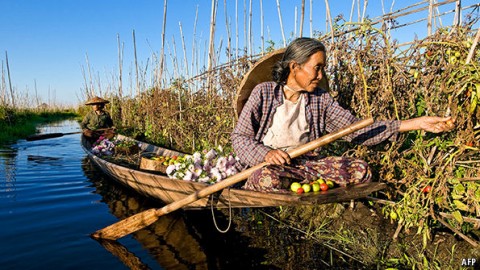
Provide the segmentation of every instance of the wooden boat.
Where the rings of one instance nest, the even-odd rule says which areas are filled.
[[[189,209],[210,207],[219,208],[238,208],[261,207],[290,206],[332,203],[335,202],[343,202],[365,197],[373,192],[386,188],[386,183],[373,182],[372,183],[360,184],[334,188],[327,191],[304,193],[304,194],[264,192],[245,190],[238,188],[229,188],[205,198],[201,198],[193,203],[185,207]],[[91,146],[83,136],[82,139],[82,146],[91,161],[103,172],[123,185],[133,189],[142,195],[159,200],[166,204],[174,202],[184,198],[189,195],[208,186],[208,184],[197,182],[174,179],[170,178],[164,174],[142,170],[138,168],[133,168],[114,163],[110,160],[94,155],[91,151]],[[137,141],[140,145],[140,151],[147,153],[154,153],[165,156],[183,156],[183,153]],[[119,135],[119,139],[126,139],[126,137]]]

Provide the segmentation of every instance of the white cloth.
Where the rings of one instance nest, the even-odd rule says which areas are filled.
[[[299,98],[295,103],[285,99],[283,104],[278,107],[273,117],[272,125],[268,130],[263,140],[263,144],[274,149],[280,149],[286,151],[295,148],[308,142],[309,136],[309,126],[306,119],[304,94],[301,94]]]

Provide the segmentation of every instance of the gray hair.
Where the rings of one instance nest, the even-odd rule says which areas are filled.
[[[301,65],[308,61],[309,57],[314,54],[320,51],[326,52],[325,46],[317,39],[301,37],[296,39],[289,44],[284,54],[283,59],[275,64],[272,70],[272,77],[275,82],[282,84],[286,81],[290,72],[289,63],[292,61],[294,61]]]

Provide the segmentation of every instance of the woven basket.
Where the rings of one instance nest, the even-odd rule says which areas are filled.
[[[161,161],[150,159],[155,156],[157,155],[153,153],[145,153],[141,155],[140,165],[140,169],[148,171],[166,173],[166,168],[167,170],[168,165],[163,165]]]

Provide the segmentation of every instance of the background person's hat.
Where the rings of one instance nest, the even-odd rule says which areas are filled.
[[[277,62],[282,60],[284,53],[286,49],[282,48],[274,51],[266,55],[256,62],[250,70],[246,74],[242,80],[239,87],[237,91],[236,100],[236,110],[237,116],[239,116],[252,91],[256,85],[260,83],[269,81],[273,81],[272,74],[272,68]],[[328,83],[327,78],[325,73],[324,73],[319,87],[328,91]]]
[[[89,100],[84,104],[86,105],[90,105],[101,104],[105,104],[109,103],[109,101],[101,98],[97,96],[95,97],[94,97]]]

